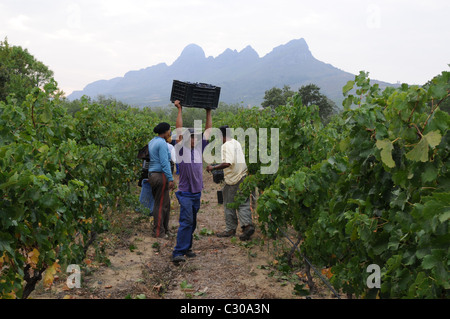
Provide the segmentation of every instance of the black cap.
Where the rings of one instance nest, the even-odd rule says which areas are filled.
[[[163,123],[159,123],[154,129],[154,133],[158,134],[162,134],[170,130],[170,124],[169,124],[165,122],[161,122]]]

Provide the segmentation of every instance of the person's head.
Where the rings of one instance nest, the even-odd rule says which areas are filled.
[[[194,149],[195,145],[201,140],[201,133],[195,133],[195,130],[193,128],[189,128],[189,133],[191,137],[191,143],[190,145],[191,149]]]
[[[222,134],[223,142],[224,143],[230,138],[227,134],[227,130],[229,127],[228,125],[224,125],[219,128]]]
[[[190,136],[190,148],[193,149],[194,149],[195,145],[195,138],[196,140],[195,136],[195,132],[194,129],[190,128],[187,130],[189,130]]]
[[[171,136],[171,129],[169,124],[165,122],[161,122],[163,123],[160,123],[155,127],[153,131],[161,137],[165,139],[167,141]]]

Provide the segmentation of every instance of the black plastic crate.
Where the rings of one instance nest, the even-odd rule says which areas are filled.
[[[172,104],[175,100],[179,100],[182,106],[188,107],[192,107],[208,109],[216,109],[218,106],[221,88],[210,84],[202,83],[197,83],[185,82],[174,80],[173,82],[170,100],[171,100]]]

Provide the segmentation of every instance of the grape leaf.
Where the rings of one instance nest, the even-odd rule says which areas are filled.
[[[45,274],[43,280],[44,286],[49,287],[53,284],[54,279],[54,275],[58,272],[60,272],[60,265],[58,264],[58,260],[57,260],[45,271]]]
[[[421,140],[411,151],[406,154],[406,158],[410,160],[415,161],[428,162],[428,156],[429,146],[433,148],[440,144],[442,137],[439,131],[433,131],[423,136]]]
[[[424,135],[424,138],[428,143],[430,147],[434,148],[441,143],[442,136],[438,130],[430,132],[428,134]]]
[[[442,224],[443,223],[448,220],[450,219],[450,210],[449,210],[445,212],[439,216],[439,220]]]
[[[9,254],[14,254],[14,250],[12,249],[11,244],[13,243],[13,239],[12,238],[9,234],[5,233],[0,233],[0,251],[7,252],[11,253]]]
[[[47,107],[45,107],[42,114],[41,113],[40,120],[44,123],[48,123],[52,118],[52,111]]]
[[[428,163],[425,165],[427,165],[425,169],[421,175],[422,181],[426,183],[426,182],[430,182],[435,181],[438,175],[438,170],[431,164],[433,163]]]
[[[348,81],[346,85],[343,88],[343,93],[344,95],[354,87],[355,82],[353,81]]]
[[[382,160],[384,164],[390,168],[396,167],[395,166],[395,162],[393,161],[392,154],[393,146],[391,141],[387,139],[383,139],[385,140],[380,140],[376,142],[376,144],[377,148],[381,150],[380,154]]]
[[[40,153],[44,153],[48,152],[49,148],[48,145],[45,144],[38,149],[38,150]]]
[[[31,252],[28,253],[27,263],[32,267],[30,268],[36,269],[36,268],[39,258],[40,253],[39,252],[35,247]]]
[[[428,144],[425,138],[423,138],[411,151],[406,154],[406,158],[410,160],[415,161],[427,162],[428,160],[428,151],[429,149]]]

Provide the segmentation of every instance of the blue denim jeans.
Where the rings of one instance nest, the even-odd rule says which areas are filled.
[[[175,193],[180,205],[180,211],[179,226],[177,236],[177,243],[174,249],[173,253],[173,257],[184,255],[191,249],[193,241],[193,234],[195,230],[197,222],[197,214],[200,207],[200,203],[201,193],[195,193],[178,191]]]

